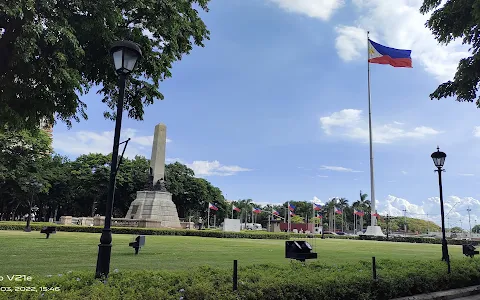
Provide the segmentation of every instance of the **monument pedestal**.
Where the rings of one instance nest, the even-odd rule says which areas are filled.
[[[369,236],[385,236],[383,232],[382,231],[380,226],[367,226],[366,233],[365,231],[364,235]]]
[[[160,227],[177,228],[182,228],[178,217],[178,213],[175,205],[172,200],[172,194],[168,192],[154,191],[138,191],[136,198],[131,204],[125,218],[130,219],[138,219],[152,221],[161,221]]]

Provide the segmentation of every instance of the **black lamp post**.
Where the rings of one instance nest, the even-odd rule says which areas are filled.
[[[31,232],[31,216],[33,211],[37,212],[38,208],[36,207],[32,207],[33,205],[35,193],[43,187],[43,185],[35,180],[31,180],[33,181],[27,182],[27,185],[29,185],[31,192],[31,199],[29,203],[29,207],[26,226],[24,230],[26,232]]]
[[[444,208],[443,197],[442,183],[442,179],[441,175],[444,170],[443,167],[445,161],[446,155],[445,153],[440,151],[437,145],[437,151],[431,154],[434,163],[437,168],[434,172],[438,172],[439,182],[440,199],[441,211],[442,235],[442,260],[446,260],[448,267],[448,273],[452,272],[451,271],[448,250],[447,242],[445,234]]]
[[[117,110],[114,137],[112,154],[110,175],[105,216],[104,227],[101,235],[97,260],[96,271],[96,278],[108,277],[110,264],[111,248],[112,247],[111,222],[115,189],[115,182],[117,167],[119,144],[124,101],[125,84],[127,76],[132,72],[135,67],[137,61],[142,55],[140,48],[135,43],[128,41],[118,41],[113,44],[110,52],[113,57],[115,69],[119,77],[118,83],[119,89],[119,96],[117,106]]]

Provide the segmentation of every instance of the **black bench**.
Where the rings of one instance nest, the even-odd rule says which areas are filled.
[[[135,255],[137,255],[139,251],[139,249],[145,245],[145,237],[144,235],[140,235],[136,237],[134,242],[130,242],[129,245],[135,249]]]
[[[473,255],[479,254],[479,251],[475,251],[476,249],[476,247],[472,244],[463,244],[462,246],[463,254],[472,258],[475,256]]]
[[[40,233],[46,234],[46,238],[48,239],[50,235],[51,234],[55,234],[56,232],[56,227],[54,226],[46,226],[41,229]]]
[[[308,242],[304,241],[286,241],[285,250],[285,258],[288,258],[297,260],[303,262],[307,259],[316,259],[317,257],[317,253],[312,252],[312,248]]]

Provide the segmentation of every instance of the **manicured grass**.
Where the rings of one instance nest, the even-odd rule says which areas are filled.
[[[140,250],[139,256],[134,256],[134,250],[127,245],[135,236],[118,234],[113,236],[113,244],[111,264],[111,270],[172,270],[177,269],[188,270],[194,267],[206,265],[230,269],[234,259],[238,260],[240,266],[270,263],[284,265],[290,264],[290,260],[284,258],[284,249],[285,241],[277,240],[266,240],[214,238],[176,236],[146,236],[146,246]],[[32,274],[43,275],[85,270],[94,272],[96,263],[100,234],[90,233],[57,232],[48,239],[38,232],[0,231],[2,262],[2,274]],[[308,240],[312,245],[319,256],[317,261],[332,265],[361,261],[370,261],[373,255],[378,259],[411,260],[439,260],[441,256],[441,245],[350,240],[322,239]],[[467,259],[462,255],[460,246],[449,246],[451,260]]]

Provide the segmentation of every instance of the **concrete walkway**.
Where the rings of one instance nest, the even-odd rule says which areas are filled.
[[[431,300],[435,299],[448,300],[454,299],[461,300],[459,299],[468,300],[480,300],[480,285],[476,286],[473,286],[459,289],[449,290],[431,293],[405,297],[401,298],[393,299],[396,300]]]

